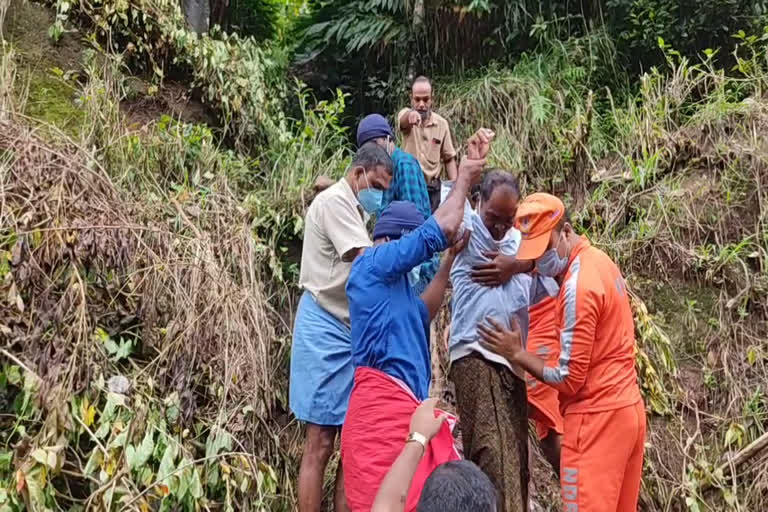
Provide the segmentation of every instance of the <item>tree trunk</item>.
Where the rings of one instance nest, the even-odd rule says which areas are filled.
[[[184,13],[186,22],[190,29],[199,34],[207,32],[209,28],[210,16],[210,4],[209,0],[182,0],[182,9]]]
[[[420,52],[418,46],[419,36],[424,23],[425,9],[424,0],[414,0],[414,4],[412,14],[412,18],[411,32],[409,40],[410,44],[408,51],[409,59],[408,57],[407,77],[408,81],[412,82],[417,72],[416,66],[418,57]]]

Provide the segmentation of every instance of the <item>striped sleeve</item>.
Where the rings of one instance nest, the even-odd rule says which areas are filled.
[[[576,394],[583,386],[590,365],[599,309],[599,297],[587,286],[579,282],[581,270],[581,262],[578,256],[572,263],[570,269],[570,275],[565,283],[560,305],[562,309],[562,326],[560,338],[561,347],[560,358],[556,367],[545,367],[543,371],[544,381],[561,391],[570,394]]]

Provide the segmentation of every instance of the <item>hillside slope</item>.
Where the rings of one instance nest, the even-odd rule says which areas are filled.
[[[0,381],[0,510],[178,509],[293,510],[300,430],[287,411],[287,369],[296,277],[294,255],[310,185],[318,174],[338,175],[350,155],[345,130],[337,124],[344,98],[311,106],[305,91],[297,94],[301,119],[269,137],[270,144],[243,148],[212,129],[214,104],[199,105],[194,88],[168,84],[147,96],[155,82],[132,77],[120,57],[84,50],[87,31],[66,33],[57,45],[46,34],[54,15],[41,6],[14,0],[3,26],[0,103],[0,348],[4,357]],[[444,85],[438,108],[453,119],[458,141],[478,125],[492,126],[498,134],[491,162],[521,175],[527,192],[546,189],[566,196],[581,229],[618,261],[633,291],[641,382],[650,418],[642,510],[762,510],[768,501],[768,451],[743,452],[764,434],[768,419],[768,343],[768,148],[762,135],[768,126],[764,48],[745,55],[743,76],[728,79],[712,60],[698,66],[669,53],[668,68],[644,74],[637,94],[619,102],[610,91],[589,89],[590,41],[575,41],[525,57],[514,69],[494,69]],[[557,485],[543,463],[536,472],[539,506],[558,511]],[[436,390],[444,389],[444,355],[435,344]],[[736,453],[751,454],[737,466],[728,464]]]

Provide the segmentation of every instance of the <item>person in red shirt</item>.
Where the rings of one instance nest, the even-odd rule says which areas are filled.
[[[557,389],[564,423],[561,458],[561,483],[564,511],[569,512],[636,512],[641,481],[646,427],[645,408],[640,394],[635,367],[634,323],[625,281],[618,268],[604,252],[592,246],[587,238],[576,234],[566,214],[562,201],[549,194],[538,193],[530,195],[520,203],[515,220],[523,236],[517,259],[535,260],[539,274],[557,278],[561,285],[556,314],[556,324],[560,333],[560,355],[557,365],[552,366],[523,348],[519,328],[515,324],[509,330],[490,320],[491,326],[479,326],[486,347],[500,354],[541,381]]]

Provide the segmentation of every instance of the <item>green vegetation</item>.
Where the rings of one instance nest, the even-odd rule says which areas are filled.
[[[49,74],[36,73],[29,75],[29,81],[28,96],[26,104],[25,114],[33,118],[41,120],[49,124],[62,127],[71,135],[76,136],[83,119],[83,111],[75,106],[74,99],[75,89],[64,81],[54,71]]]
[[[768,421],[768,347],[768,151],[762,135],[768,127],[768,35],[763,5],[749,2],[615,0],[591,3],[462,1],[290,2],[236,2],[227,9],[211,5],[223,26],[200,36],[187,30],[178,4],[165,0],[50,1],[45,6],[14,0],[0,4],[0,295],[0,510],[294,510],[300,429],[287,412],[287,373],[303,217],[317,175],[340,176],[351,157],[350,130],[361,111],[393,112],[407,101],[406,76],[425,71],[436,79],[437,110],[451,120],[458,145],[480,124],[497,131],[490,162],[520,174],[526,191],[545,190],[565,196],[581,229],[620,264],[632,289],[638,344],[638,367],[650,423],[642,501],[645,510],[764,510],[764,454],[730,467],[731,457],[765,432]],[[537,485],[538,500],[545,509],[558,510],[555,486]],[[437,346],[435,365],[446,364]]]

